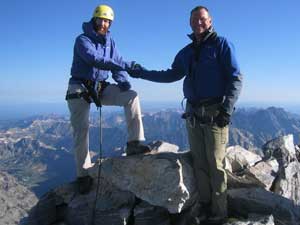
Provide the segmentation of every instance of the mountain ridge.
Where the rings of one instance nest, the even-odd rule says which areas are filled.
[[[15,176],[20,182],[33,190],[37,195],[41,195],[48,189],[56,186],[60,183],[74,178],[75,174],[74,158],[72,151],[72,133],[68,117],[55,115],[32,117],[16,121],[5,129],[0,129],[0,170],[5,171]],[[229,145],[239,145],[251,151],[261,154],[261,148],[263,144],[274,137],[290,133],[294,135],[295,139],[295,143],[299,143],[300,121],[291,114],[280,108],[270,107],[266,109],[240,109],[235,112],[232,118],[232,122],[230,132],[230,141]],[[181,110],[166,110],[157,112],[144,113],[143,118],[146,138],[148,142],[163,139],[168,142],[178,145],[181,151],[189,149],[188,144],[184,120],[181,118]],[[104,157],[111,157],[120,156],[123,152],[126,141],[126,125],[123,114],[119,111],[114,113],[106,113],[103,118],[103,153]],[[90,149],[95,156],[99,147],[99,114],[96,112],[91,114],[90,125]]]

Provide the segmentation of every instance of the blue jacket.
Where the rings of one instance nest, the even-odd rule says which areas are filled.
[[[115,43],[109,32],[104,36],[99,34],[94,31],[92,21],[89,22],[85,23],[84,22],[82,27],[84,33],[79,35],[76,39],[74,47],[73,60],[71,71],[71,76],[69,83],[79,83],[78,79],[85,79],[95,81],[102,81],[107,79],[109,75],[109,71],[111,71],[113,79],[118,83],[123,82],[128,80],[128,74],[124,70],[130,66],[133,62],[126,62],[119,54],[116,48]]]
[[[198,46],[194,42],[188,45],[178,52],[170,69],[163,71],[153,71],[142,70],[139,75],[141,78],[152,81],[159,82],[173,82],[181,79],[185,76],[183,87],[184,96],[189,102],[196,103],[208,98],[221,97],[224,99],[222,104],[223,110],[229,114],[233,112],[234,105],[240,93],[242,85],[242,78],[238,64],[235,57],[233,45],[224,38],[217,36],[216,37],[216,32],[214,38],[209,38]],[[194,40],[193,35],[190,35],[191,39]]]

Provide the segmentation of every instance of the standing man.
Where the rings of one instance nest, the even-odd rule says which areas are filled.
[[[70,119],[73,130],[74,144],[74,151],[77,170],[77,177],[79,193],[88,193],[92,184],[92,178],[88,176],[87,168],[92,166],[89,150],[89,119],[90,103],[94,102],[98,107],[102,105],[110,105],[123,106],[124,108],[128,131],[128,139],[126,151],[127,155],[137,154],[146,152],[150,150],[148,146],[142,144],[141,141],[145,140],[144,135],[139,98],[136,92],[131,90],[131,86],[128,80],[128,74],[124,71],[135,67],[135,62],[128,62],[124,61],[117,51],[115,43],[110,34],[109,29],[114,19],[114,13],[111,7],[104,5],[98,5],[94,11],[92,19],[89,22],[83,23],[83,33],[76,38],[73,55],[73,60],[67,93],[66,98],[70,112]],[[111,71],[113,80],[118,84],[111,84],[106,82]]]
[[[128,73],[133,77],[137,77],[156,82],[172,82],[177,81],[185,77],[183,87],[184,96],[187,100],[186,111],[183,116],[186,120],[189,141],[191,152],[193,159],[193,164],[199,192],[199,198],[203,209],[209,208],[210,217],[207,219],[207,223],[218,224],[225,220],[227,216],[227,179],[224,167],[225,148],[228,141],[228,127],[233,110],[242,86],[242,78],[238,64],[236,60],[233,45],[224,38],[217,35],[212,26],[212,19],[207,8],[203,6],[197,6],[191,11],[190,20],[190,25],[193,32],[189,37],[193,41],[178,52],[175,58],[171,68],[164,71],[147,71],[141,67],[137,67]]]

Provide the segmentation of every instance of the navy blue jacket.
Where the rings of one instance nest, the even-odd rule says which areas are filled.
[[[238,64],[236,60],[233,45],[224,38],[222,37],[216,36],[213,38],[209,38],[197,47],[194,42],[188,45],[178,52],[170,69],[162,71],[153,71],[142,70],[139,75],[141,78],[152,81],[159,82],[173,82],[181,79],[185,76],[183,87],[184,96],[189,102],[196,103],[204,99],[218,97],[223,97],[223,110],[229,114],[233,112],[234,105],[240,93],[242,85],[242,78]],[[193,40],[193,35],[190,35],[191,39]]]
[[[119,54],[116,48],[115,43],[109,32],[105,36],[99,34],[93,29],[93,25],[92,21],[85,23],[83,23],[83,32],[85,33],[79,35],[76,39],[74,47],[73,61],[71,69],[71,74],[70,83],[78,83],[78,80],[73,78],[90,80],[95,81],[102,81],[107,79],[109,75],[109,71],[111,71],[113,79],[118,83],[128,81],[128,74],[124,71],[131,66],[132,62],[126,62]]]

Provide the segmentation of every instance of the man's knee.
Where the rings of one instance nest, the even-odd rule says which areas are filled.
[[[138,97],[138,95],[136,91],[134,90],[128,90],[128,95],[130,99],[134,99],[134,98]]]
[[[124,105],[131,104],[138,98],[138,95],[136,91],[132,90],[128,90],[126,93],[127,96],[126,101]]]

